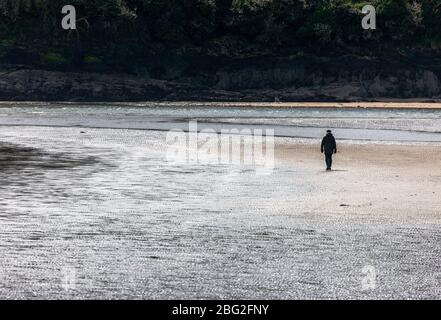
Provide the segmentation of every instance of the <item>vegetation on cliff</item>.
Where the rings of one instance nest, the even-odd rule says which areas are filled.
[[[71,0],[67,2],[63,0],[0,0],[0,62],[7,63],[35,65],[60,69],[81,68],[97,71],[116,71],[144,73],[143,67],[154,59],[181,56],[211,56],[233,58],[264,56],[299,56],[313,52],[320,55],[343,52],[366,56],[388,53],[397,54],[398,50],[414,49],[434,51],[441,47],[441,0],[377,0],[367,1],[345,0]],[[61,8],[66,4],[74,5],[77,9],[78,29],[66,31],[61,28]],[[377,10],[377,30],[369,31],[361,29],[361,8],[368,3],[374,5]]]

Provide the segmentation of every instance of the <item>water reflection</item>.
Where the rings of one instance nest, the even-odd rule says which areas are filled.
[[[79,166],[91,166],[95,165],[99,162],[97,158],[92,156],[80,156],[74,157],[66,153],[49,153],[37,148],[28,147],[5,143],[0,143],[0,174],[11,174],[15,171],[26,171],[38,172],[38,170],[50,170],[63,169],[67,170]]]
[[[279,166],[265,179],[239,166],[211,165],[179,165],[166,163],[165,133],[140,130],[21,127],[2,127],[0,153],[0,298],[236,298],[276,299],[303,298],[365,298],[373,297],[432,298],[440,296],[438,278],[441,273],[439,265],[440,237],[438,224],[415,223],[410,225],[400,222],[387,223],[382,212],[372,214],[367,222],[361,217],[337,217],[328,212],[312,215],[304,205],[321,188],[312,180],[298,179],[302,176],[317,177],[315,169]],[[360,271],[365,264],[381,264],[382,282],[376,291],[365,293],[360,289]],[[65,286],[72,282],[71,275],[76,286]]]

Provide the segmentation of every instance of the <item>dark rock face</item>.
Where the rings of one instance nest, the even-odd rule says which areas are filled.
[[[218,71],[216,87],[225,90],[235,91],[260,90],[258,95],[273,95],[284,101],[307,100],[358,100],[390,98],[401,99],[417,98],[436,99],[441,95],[441,83],[436,73],[430,70],[399,64],[388,65],[385,63],[366,60],[351,60],[343,61],[337,59],[333,61],[301,61],[295,64],[282,63],[271,68],[247,67]]]
[[[62,72],[39,70],[16,66],[0,66],[0,100],[126,101],[167,100],[246,101],[343,101],[393,99],[437,99],[441,97],[441,84],[438,72],[427,66],[413,65],[401,62],[392,62],[367,59],[342,57],[333,59],[307,58],[298,59],[276,58],[238,60],[219,63],[213,62],[208,70],[205,66],[200,67],[193,61],[187,66],[182,62],[178,68],[172,65],[167,68],[163,66],[164,76],[160,80],[131,75]],[[202,63],[207,66],[207,60]]]
[[[103,75],[99,74],[81,73],[67,73],[38,70],[23,69],[4,72],[0,72],[0,99],[5,100],[71,100],[112,101],[141,100],[147,97],[151,99],[160,99],[173,87],[173,83],[165,83],[164,81],[152,80],[147,80],[126,76]]]

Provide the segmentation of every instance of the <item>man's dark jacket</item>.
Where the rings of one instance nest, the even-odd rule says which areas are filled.
[[[321,152],[327,154],[332,154],[337,152],[337,148],[336,141],[332,133],[328,133],[323,139],[322,141],[321,148]]]

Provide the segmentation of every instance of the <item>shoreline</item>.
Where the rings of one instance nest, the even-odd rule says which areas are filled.
[[[9,107],[16,105],[25,105],[31,107],[36,107],[41,106],[48,107],[62,105],[81,107],[83,105],[90,106],[88,105],[97,106],[101,105],[110,106],[120,106],[146,108],[150,107],[189,108],[219,107],[232,108],[268,108],[317,109],[408,109],[416,109],[441,110],[441,101],[429,102],[410,100],[412,101],[384,101],[362,102],[230,102],[222,101],[218,102],[180,101],[150,101],[128,102],[120,102],[116,101],[112,102],[99,102],[93,101],[89,102],[63,101],[0,101],[0,108]]]
[[[20,126],[69,127],[89,129],[119,129],[161,131],[179,130],[185,132],[192,130],[199,132],[208,129],[218,132],[222,130],[236,130],[271,129],[271,135],[281,138],[318,139],[323,137],[324,130],[333,129],[340,140],[388,144],[420,142],[426,144],[441,143],[441,134],[439,130],[441,123],[439,109],[421,109],[432,106],[441,107],[441,105],[420,104],[420,109],[380,109],[391,105],[372,105],[378,109],[348,109],[353,106],[349,104],[329,109],[304,108],[305,104],[296,105],[301,109],[289,109],[287,104],[285,109],[273,109],[267,104],[248,104],[249,108],[244,103],[215,104],[211,103],[203,104],[192,102],[182,102],[177,104],[159,103],[90,104],[54,103],[38,102],[40,103],[14,103],[0,104],[0,125],[5,126]],[[273,108],[278,108],[281,104],[272,104]],[[198,127],[190,127],[193,122]]]
[[[347,139],[339,137],[339,144],[351,146],[391,146],[414,147],[441,147],[441,141],[423,141],[401,140],[387,140],[365,139]],[[134,128],[104,127],[57,125],[20,124],[0,124],[0,128],[35,128],[58,129],[71,129],[94,130],[121,130],[145,132],[149,132],[166,133],[170,131],[169,129],[152,129]],[[297,144],[306,146],[319,144],[322,138],[312,137],[291,136],[279,135],[274,135],[276,145],[281,146],[287,143]],[[183,130],[182,134],[190,134],[189,130]],[[221,135],[220,131],[215,133],[215,135]],[[196,132],[200,134],[201,130]],[[236,134],[232,133],[230,134],[234,135]]]

